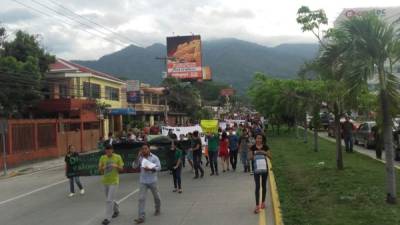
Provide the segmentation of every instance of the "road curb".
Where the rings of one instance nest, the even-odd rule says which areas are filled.
[[[282,215],[280,204],[279,195],[278,191],[274,174],[272,168],[272,164],[270,160],[268,158],[269,171],[269,187],[271,191],[271,196],[275,225],[284,225]]]

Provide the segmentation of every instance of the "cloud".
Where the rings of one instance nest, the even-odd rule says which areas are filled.
[[[271,46],[283,43],[313,42],[316,40],[310,34],[301,32],[300,27],[296,22],[296,11],[303,3],[313,9],[325,8],[331,23],[343,8],[373,6],[376,1],[372,0],[339,0],[335,1],[305,0],[282,0],[273,2],[262,0],[253,0],[245,2],[241,0],[199,0],[195,1],[185,0],[98,0],[94,1],[82,0],[47,0],[40,2],[59,12],[70,16],[93,27],[92,28],[70,21],[73,25],[62,24],[60,20],[67,21],[68,19],[62,17],[32,1],[23,1],[27,5],[53,15],[50,17],[37,13],[11,1],[0,8],[0,20],[12,29],[22,29],[33,34],[40,34],[43,43],[49,51],[67,59],[94,59],[128,45],[133,44],[145,47],[154,43],[165,43],[166,36],[179,35],[187,35],[191,33],[200,34],[203,40],[222,38],[236,38]],[[107,27],[107,29],[97,26],[71,13],[67,9]],[[379,5],[398,5],[397,0],[381,0]]]
[[[3,13],[0,9],[0,22],[7,23],[18,23],[16,22],[31,20],[38,17],[29,11],[24,9],[9,9],[11,10],[3,11]]]
[[[250,10],[246,9],[232,9],[224,7],[220,7],[216,8],[207,6],[205,6],[197,8],[195,13],[199,13],[201,17],[206,17],[208,18],[213,17],[217,19],[250,19],[255,17],[255,13]]]

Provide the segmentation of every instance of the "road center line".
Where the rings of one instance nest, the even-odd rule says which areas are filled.
[[[24,194],[19,195],[15,197],[5,200],[0,202],[0,206],[5,204],[19,199],[30,195],[46,189],[50,188],[59,184],[64,183],[68,181],[68,179],[64,179],[64,180],[59,181],[42,187],[26,193]]]
[[[137,193],[138,191],[139,193],[139,189],[136,189],[121,199],[116,202],[119,204],[121,203],[130,197],[131,196]]]

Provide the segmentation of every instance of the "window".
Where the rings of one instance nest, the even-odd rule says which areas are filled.
[[[119,101],[119,89],[117,88],[107,87],[106,85],[105,90],[105,92],[106,96],[105,96],[107,100]]]
[[[142,103],[146,104],[150,104],[150,96],[147,92],[145,95],[144,93],[144,102]]]
[[[62,98],[67,98],[69,97],[68,90],[68,86],[65,84],[60,84],[59,87],[59,97]]]
[[[157,96],[158,95],[154,94],[152,96],[152,103],[153,105],[157,105]]]
[[[83,96],[88,98],[92,98],[99,99],[101,98],[100,93],[100,85],[88,82],[84,82],[83,85]]]
[[[400,73],[400,66],[398,67],[397,68],[397,73]]]
[[[87,122],[83,124],[84,126],[84,130],[96,130],[100,129],[100,125],[99,122]]]

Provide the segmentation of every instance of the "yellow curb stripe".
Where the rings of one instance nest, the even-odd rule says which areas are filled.
[[[259,225],[267,225],[265,213],[265,210],[261,210],[259,214]]]
[[[272,170],[272,165],[270,160],[268,158],[269,172],[269,186],[271,193],[272,203],[273,213],[274,217],[275,225],[283,225],[282,213],[281,213],[279,196],[275,179],[274,174]]]

